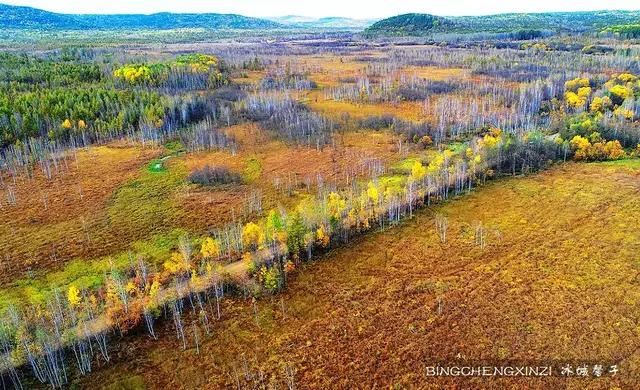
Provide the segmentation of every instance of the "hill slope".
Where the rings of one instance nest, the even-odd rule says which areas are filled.
[[[372,36],[378,35],[401,36],[409,35],[410,36],[416,36],[423,35],[448,28],[452,26],[451,21],[445,18],[427,14],[420,14],[413,13],[409,14],[398,15],[378,21],[365,30],[365,34]]]
[[[640,22],[640,11],[589,11],[587,12],[529,13],[514,13],[480,16],[444,17],[439,17],[427,14],[409,14],[396,16],[379,21],[365,30],[365,35],[372,36],[419,36],[437,32],[456,32],[460,33],[481,32],[510,32],[524,29],[528,30],[532,29],[558,31],[573,32],[598,31],[607,26]]]
[[[29,7],[15,6],[0,4],[0,28],[20,29],[23,28],[53,28],[57,26],[68,26],[73,25],[73,19],[68,15],[58,14]]]
[[[23,29],[94,30],[132,29],[165,29],[188,28],[229,29],[252,29],[283,28],[281,24],[268,20],[232,14],[225,14],[205,13],[201,14],[159,13],[148,15],[133,14],[111,15],[94,15],[90,14],[82,15],[60,14],[29,7],[22,7],[0,4],[0,28],[9,29]]]

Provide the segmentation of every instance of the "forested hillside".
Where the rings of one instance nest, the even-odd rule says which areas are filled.
[[[0,4],[0,28],[13,29],[42,29],[75,30],[152,29],[200,28],[217,29],[260,29],[279,28],[283,26],[278,23],[268,20],[231,14],[202,13],[204,14],[160,13],[148,15],[125,14],[121,15],[77,15],[53,13],[29,7],[20,7]]]
[[[438,17],[427,14],[412,14],[400,15],[381,20],[365,30],[365,34],[371,36],[385,35],[390,36],[419,36],[437,32],[471,33],[476,32],[510,32],[525,29],[572,32],[596,32],[608,26],[636,23],[640,20],[640,11],[591,11],[586,12],[530,13],[515,13],[480,16],[446,17]]]

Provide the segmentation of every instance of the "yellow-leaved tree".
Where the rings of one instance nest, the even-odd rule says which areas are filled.
[[[80,304],[81,300],[81,297],[79,289],[76,286],[72,285],[69,288],[67,296],[69,304],[72,307],[76,307]]]
[[[374,203],[372,204],[377,204],[379,199],[379,195],[378,190],[375,184],[371,181],[368,183],[367,190],[367,196],[370,201]]]
[[[327,204],[327,210],[329,214],[330,218],[334,224],[341,220],[343,211],[346,209],[346,200],[342,198],[339,194],[335,192],[331,192],[328,197]]]
[[[423,164],[419,161],[415,161],[411,169],[411,178],[415,181],[419,181],[421,180],[426,176],[427,172],[427,168],[423,166]]]
[[[252,222],[248,222],[243,228],[242,235],[243,244],[251,250],[255,250],[263,244],[264,240],[264,235],[261,228],[256,224]]]
[[[316,234],[316,239],[319,245],[323,247],[327,247],[330,241],[330,237],[326,233],[323,226],[322,225],[317,229]]]
[[[220,255],[220,245],[219,241],[210,237],[206,237],[203,241],[201,245],[201,255],[205,258],[214,258]]]
[[[173,252],[171,258],[171,259],[164,262],[163,266],[169,273],[174,274],[178,273],[185,270],[185,263],[184,258],[182,254],[178,252]]]

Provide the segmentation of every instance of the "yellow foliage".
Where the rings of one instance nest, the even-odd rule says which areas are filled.
[[[619,75],[618,74],[617,79],[620,81],[624,83],[632,83],[637,81],[638,80],[638,76],[628,73],[623,73]]]
[[[619,107],[614,110],[614,115],[628,120],[632,120],[634,116],[634,112],[628,109],[622,108],[624,107]]]
[[[201,248],[201,252],[202,256],[206,258],[217,257],[220,253],[220,245],[219,241],[214,239],[210,237],[206,237],[202,243]]]
[[[79,129],[86,129],[87,126],[85,121],[83,120],[79,120],[77,124]]]
[[[498,135],[487,134],[479,141],[479,145],[488,149],[492,149],[496,147],[498,144],[500,140],[500,136]]]
[[[254,247],[256,248],[263,244],[264,240],[264,235],[262,231],[258,225],[252,222],[249,222],[243,227],[242,236],[243,243],[245,246]]]
[[[416,181],[422,180],[425,176],[426,176],[427,172],[426,166],[425,168],[420,161],[415,161],[412,167],[411,172],[411,178]]]
[[[591,88],[589,87],[580,87],[577,92],[577,95],[581,98],[585,99],[590,96],[591,92]]]
[[[339,193],[331,192],[329,195],[327,205],[327,209],[329,216],[334,218],[337,220],[341,219],[342,213],[346,207],[346,201],[340,197]]]
[[[253,257],[251,253],[249,252],[245,252],[242,257],[242,261],[247,262],[251,262],[253,261]]]
[[[571,145],[575,150],[574,159],[577,160],[606,160],[604,159],[615,160],[627,156],[619,141],[615,140],[606,142],[603,141],[599,133],[592,133],[593,145],[587,138],[577,135],[570,141]]]
[[[69,288],[67,296],[68,300],[69,303],[71,307],[75,307],[79,305],[81,301],[81,298],[79,289],[73,285],[72,284]]]
[[[604,149],[607,158],[613,160],[624,158],[626,154],[622,146],[618,140],[612,140],[614,141],[609,141],[605,143]]]
[[[319,244],[323,247],[327,247],[330,241],[330,237],[325,233],[324,228],[322,225],[317,229],[316,234],[316,239]]]
[[[600,97],[594,97],[591,103],[590,108],[591,112],[602,112],[604,107],[603,99]]]
[[[568,106],[575,109],[576,108],[582,107],[586,103],[586,99],[571,91],[567,91],[566,93],[565,91],[565,100]]]
[[[566,91],[577,92],[580,88],[584,87],[588,87],[590,86],[590,82],[588,78],[575,78],[577,79],[570,80],[566,82],[565,83],[565,89]]]
[[[67,129],[67,130],[72,128],[72,123],[69,119],[65,119],[62,123],[61,126],[63,129]]]
[[[183,256],[179,253],[174,251],[170,260],[165,261],[163,265],[165,269],[166,270],[173,274],[177,273],[185,269]]]
[[[370,201],[372,201],[374,204],[378,202],[379,198],[379,195],[378,190],[375,184],[371,181],[368,184],[367,191],[367,195]]]
[[[122,79],[127,82],[131,84],[136,84],[141,82],[151,80],[151,71],[149,67],[144,65],[127,65],[117,69],[113,73],[114,77]]]
[[[152,300],[156,299],[160,290],[160,284],[158,276],[156,275],[152,283],[149,291],[149,295]]]
[[[590,141],[585,137],[579,136],[581,135],[575,135],[570,142],[570,144],[573,148],[578,149],[585,149],[589,147],[590,145]]]
[[[444,164],[445,158],[443,154],[439,153],[434,157],[434,159],[430,161],[427,167],[427,170],[429,174],[433,174],[437,172],[441,169]]]
[[[125,291],[129,294],[133,294],[137,289],[136,285],[135,284],[131,279],[126,285],[125,287]]]
[[[631,96],[632,95],[632,91],[628,88],[621,85],[614,85],[608,90],[611,94],[615,95],[621,99],[624,100]]]
[[[120,296],[116,290],[113,281],[109,281],[107,285],[106,297],[106,301],[107,305],[113,307],[117,306],[121,304]]]
[[[394,185],[389,185],[385,186],[385,189],[383,194],[383,198],[389,200],[397,196],[398,195],[403,193],[403,189],[398,185],[396,184],[392,184]]]
[[[455,153],[452,150],[446,149],[443,153],[445,159],[448,160],[449,160],[454,157]]]
[[[190,70],[194,73],[204,73],[208,72],[209,68],[207,65],[198,63],[193,63],[195,64],[190,64]]]

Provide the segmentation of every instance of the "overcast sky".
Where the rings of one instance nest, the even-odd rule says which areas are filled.
[[[445,16],[466,15],[481,15],[510,12],[578,11],[583,10],[618,9],[640,9],[640,1],[636,0],[510,0],[376,0],[193,0],[15,0],[0,0],[0,3],[19,5],[26,5],[51,11],[70,13],[150,13],[166,11],[177,12],[200,12],[233,13],[259,17],[270,16],[299,15],[319,17],[326,16],[344,16],[354,18],[378,18],[411,12],[428,13]]]

